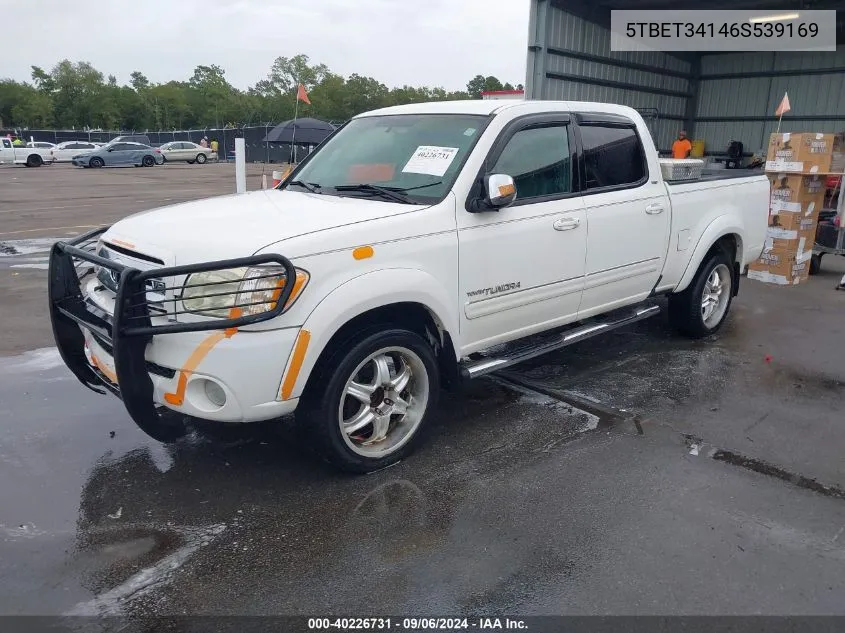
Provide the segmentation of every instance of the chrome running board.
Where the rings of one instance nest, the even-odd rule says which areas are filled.
[[[537,335],[519,340],[483,351],[490,355],[477,360],[464,361],[461,365],[461,376],[467,380],[500,370],[536,357],[611,331],[656,315],[661,311],[658,305],[638,307],[632,310],[626,309],[617,313],[609,313],[607,320],[595,321],[551,335]],[[540,336],[541,340],[534,342],[529,341]]]

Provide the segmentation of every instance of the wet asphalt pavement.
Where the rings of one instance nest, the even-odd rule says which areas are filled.
[[[74,381],[46,339],[40,350],[0,360],[0,614],[303,614],[307,615],[628,614],[845,614],[845,427],[842,400],[845,389],[845,293],[832,290],[845,265],[826,259],[823,274],[796,288],[776,288],[744,280],[726,328],[711,340],[693,343],[672,335],[662,316],[534,361],[498,378],[478,380],[459,393],[446,395],[422,448],[405,462],[366,477],[341,476],[321,466],[281,423],[243,430],[201,430],[173,446],[159,445],[134,427],[117,399],[92,393]]]

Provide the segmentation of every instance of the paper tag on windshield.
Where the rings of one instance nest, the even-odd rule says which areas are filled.
[[[435,176],[443,176],[456,156],[460,148],[432,146],[419,146],[415,151],[408,162],[402,170],[405,173],[425,174]]]

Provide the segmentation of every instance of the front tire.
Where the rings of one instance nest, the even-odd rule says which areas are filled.
[[[732,270],[732,263],[727,254],[720,250],[711,255],[703,262],[690,285],[686,290],[669,298],[669,314],[671,322],[680,333],[690,338],[697,339],[713,334],[721,328],[728,314],[732,300],[735,281]]]
[[[93,168],[100,168],[104,166],[104,162],[102,158],[96,157],[92,157],[89,162],[89,166]]]
[[[340,346],[315,369],[296,414],[298,425],[307,437],[314,439],[323,457],[334,466],[346,472],[363,473],[375,471],[395,463],[412,452],[422,436],[430,411],[436,407],[440,386],[437,361],[433,349],[421,336],[408,330],[396,328],[374,331],[368,335],[359,336]]]

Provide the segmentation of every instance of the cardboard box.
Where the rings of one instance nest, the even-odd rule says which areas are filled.
[[[766,283],[777,285],[796,285],[804,281],[804,278],[800,277],[794,277],[783,275],[777,275],[768,271],[758,270],[749,270],[747,277],[748,279],[760,281]]]
[[[818,212],[809,217],[805,217],[802,213],[788,213],[781,213],[770,216],[770,227],[775,228],[781,228],[787,231],[797,231],[804,235],[812,234],[814,236],[818,221]]]
[[[817,173],[821,174],[830,172],[834,149],[835,135],[820,133],[776,133],[771,135],[767,154],[766,171],[786,172],[812,174]]]
[[[790,175],[786,173],[769,173],[768,178],[770,182],[770,214],[776,214],[784,211],[805,214],[809,217],[813,212],[817,216],[823,205],[826,186],[826,176],[798,175]]]
[[[795,278],[803,275],[807,277],[809,273],[810,257],[805,257],[798,259],[794,255],[774,254],[768,255],[764,254],[761,258],[749,265],[749,271],[764,272],[774,275]]]

